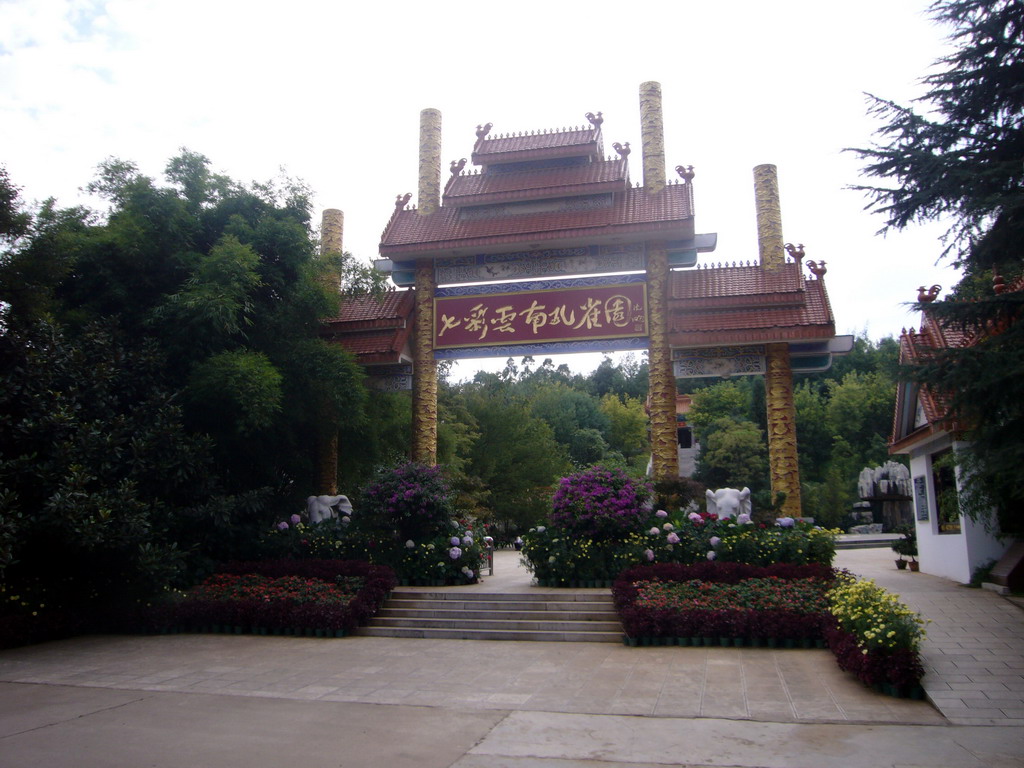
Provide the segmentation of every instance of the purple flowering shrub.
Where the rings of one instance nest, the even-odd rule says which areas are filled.
[[[620,539],[638,530],[650,515],[649,503],[652,496],[651,486],[632,479],[621,470],[595,466],[561,479],[553,498],[552,509],[549,517],[551,525],[571,534],[597,540]]]
[[[451,500],[452,493],[439,467],[429,467],[416,463],[407,463],[394,469],[383,472],[376,481],[365,489],[360,513],[380,527],[395,531],[402,542],[408,539],[419,540],[447,531],[451,519],[455,517]]]

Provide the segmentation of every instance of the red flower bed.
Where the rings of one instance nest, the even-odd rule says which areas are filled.
[[[891,695],[918,697],[920,684],[924,671],[917,650],[899,649],[887,652],[874,649],[865,650],[858,643],[856,636],[833,625],[826,628],[826,638],[840,668],[853,674],[865,684],[878,688],[886,688]]]
[[[357,561],[317,560],[275,560],[271,561],[229,563],[218,569],[218,573],[187,594],[182,600],[156,607],[149,617],[150,628],[159,630],[180,627],[196,630],[218,626],[236,631],[287,630],[320,630],[335,633],[351,630],[375,614],[397,582],[392,569]]]
[[[620,619],[629,638],[724,638],[760,641],[823,641],[825,628],[832,623],[824,596],[834,576],[828,566],[779,564],[756,566],[739,563],[699,563],[690,565],[664,564],[637,567],[624,572],[615,583],[613,594]]]

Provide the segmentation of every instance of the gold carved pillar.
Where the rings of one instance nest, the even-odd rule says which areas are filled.
[[[412,437],[411,460],[431,466],[436,465],[437,441],[437,369],[433,351],[433,304],[436,284],[433,260],[421,259],[416,261],[415,282],[415,317],[412,343],[413,349]],[[420,112],[418,192],[417,215],[427,216],[434,213],[440,208],[440,176],[442,125],[441,112],[428,107]]]
[[[793,395],[793,381],[788,344],[784,343],[767,344],[766,374],[765,378],[770,471],[773,496],[779,492],[786,493],[786,498],[782,510],[785,515],[798,517],[802,514],[796,431],[796,416]]]
[[[652,462],[652,473],[655,481],[676,480],[679,475],[676,416],[676,391],[667,331],[668,319],[668,291],[669,273],[667,252],[664,243],[647,243],[647,292],[649,331],[649,384]]]
[[[641,130],[644,188],[650,194],[656,193],[662,190],[666,184],[664,133],[662,109],[662,96],[660,82],[648,81],[641,84],[640,89]]]
[[[788,343],[773,343],[766,346],[766,372],[765,379],[769,459],[772,493],[784,492],[786,496],[782,511],[786,516],[801,517],[801,494],[798,463],[795,408],[793,396],[792,372]],[[783,266],[785,257],[776,166],[767,164],[754,167],[755,197],[761,267],[767,271],[777,271]]]
[[[438,109],[429,108],[421,111],[420,118],[419,165],[417,210],[420,215],[427,215],[434,213],[440,207],[440,188],[442,120],[441,113]]]
[[[763,268],[769,271],[776,271],[784,264],[785,256],[782,228],[780,203],[776,165],[764,164],[754,167],[755,198],[759,245],[760,262]]]
[[[412,460],[430,466],[436,465],[437,419],[437,368],[433,353],[433,303],[435,287],[434,265],[431,260],[417,260],[415,278],[415,321],[413,333],[413,364],[414,368],[412,402],[413,433],[412,438]]]
[[[316,459],[317,475],[317,495],[337,495],[337,470],[339,454],[339,438],[333,415],[327,402],[322,399],[316,405],[318,416],[317,455]],[[337,209],[326,209],[322,212],[320,257],[340,255],[342,251],[344,218],[342,210]],[[340,273],[336,270],[332,269],[323,271],[321,278],[328,290],[336,292],[340,291]]]

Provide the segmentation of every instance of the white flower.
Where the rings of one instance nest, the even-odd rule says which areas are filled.
[[[549,564],[552,564],[556,562],[556,558],[553,554],[552,556],[549,556],[548,560]]]
[[[750,514],[745,513],[741,513],[736,518],[736,522],[740,524],[749,524],[752,522]]]
[[[545,526],[538,526],[535,530],[539,533],[545,532],[546,528]]]
[[[717,547],[721,540],[720,537],[714,536],[710,538],[709,543],[710,543],[712,547]]]
[[[405,542],[406,549],[407,548],[412,549],[416,546],[414,541],[410,539]]]
[[[708,551],[706,556],[709,561],[712,561],[716,559],[716,553],[713,551]]]
[[[664,531],[673,531],[674,529],[674,525],[670,523],[666,523],[662,526]]]
[[[652,527],[649,532],[649,535],[656,536],[660,535],[660,530],[656,527]]]

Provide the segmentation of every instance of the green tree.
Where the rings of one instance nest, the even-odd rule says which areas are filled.
[[[161,528],[184,549],[208,557],[231,556],[281,508],[295,510],[314,485],[314,447],[322,434],[337,428],[356,435],[365,424],[363,374],[350,355],[318,338],[320,319],[337,311],[339,294],[324,287],[323,271],[340,271],[348,285],[373,286],[367,272],[343,254],[327,260],[318,258],[310,223],[308,190],[293,180],[246,186],[209,172],[207,158],[186,150],[167,165],[168,187],[140,174],[132,162],[104,161],[91,189],[109,199],[110,211],[104,218],[83,209],[60,210],[51,200],[32,216],[27,230],[15,226],[0,259],[0,300],[6,308],[2,329],[12,357],[27,354],[43,319],[51,318],[60,349],[78,349],[98,325],[108,330],[126,359],[154,347],[160,359],[146,365],[132,378],[139,416],[154,412],[147,391],[166,392],[187,438],[203,441],[208,460],[203,469],[205,500],[189,500],[193,513]],[[77,388],[77,409],[97,414],[96,431],[116,429],[102,423],[103,402],[96,388]],[[11,516],[35,513],[29,497],[19,492],[17,498],[5,497],[4,508]],[[30,390],[40,370],[20,365],[22,382],[10,385]],[[62,451],[60,443],[42,441],[36,449],[46,459]],[[51,494],[77,488],[69,474],[62,487],[52,476]],[[18,413],[0,408],[0,419],[14,420]],[[80,353],[68,352],[64,358],[77,362]],[[280,508],[267,513],[271,501]]]
[[[687,415],[687,422],[694,427],[699,439],[703,442],[721,419],[728,418],[734,421],[741,420],[750,421],[751,401],[749,390],[737,381],[726,380],[715,383],[700,390],[693,394],[693,406]]]
[[[717,419],[706,427],[707,435],[702,441],[695,479],[711,488],[732,487],[749,487],[754,493],[768,489],[768,471],[767,448],[763,432],[750,421],[739,421],[725,416]]]
[[[522,530],[544,519],[549,509],[552,485],[571,468],[565,452],[555,439],[551,427],[543,420],[531,414],[526,405],[502,391],[472,384],[464,393],[466,407],[475,421],[479,435],[472,447],[468,473],[480,479],[489,491],[488,503],[497,523],[506,531]]]
[[[646,454],[649,450],[649,443],[647,435],[647,418],[644,411],[643,402],[640,398],[627,397],[623,399],[609,392],[600,399],[600,410],[608,420],[608,442],[611,449],[619,452],[627,459]]]
[[[923,78],[922,111],[871,96],[871,112],[884,122],[874,146],[853,150],[865,161],[864,174],[886,183],[857,186],[869,196],[869,207],[885,216],[885,229],[901,229],[917,221],[942,221],[948,224],[945,253],[964,268],[968,280],[994,267],[1007,279],[1020,276],[1024,262],[1024,164],[1024,4],[1019,0],[938,0],[928,8],[933,20],[947,26],[954,50],[937,62],[936,71]],[[937,319],[968,333],[984,335],[987,340],[966,348],[944,350],[907,375],[948,395],[949,411],[964,423],[971,447],[964,457],[969,466],[966,495],[985,502],[967,505],[975,509],[995,505],[1004,531],[1024,533],[1024,479],[1019,470],[1024,463],[1024,341],[1024,293],[1017,290],[971,302],[947,301],[927,305]]]
[[[826,421],[834,439],[841,439],[857,451],[859,463],[863,466],[875,466],[885,462],[888,457],[888,441],[891,431],[895,399],[895,384],[883,373],[876,372],[867,374],[849,373],[839,382],[829,382],[829,400],[826,409]]]

